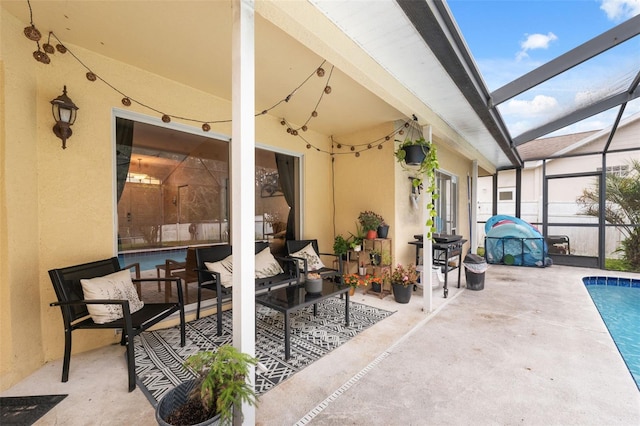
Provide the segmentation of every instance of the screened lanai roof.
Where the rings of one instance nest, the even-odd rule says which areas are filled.
[[[352,3],[327,0],[312,0],[324,13],[436,111],[449,117],[449,123],[467,137],[484,153],[493,146],[488,140],[493,138],[503,149],[505,156],[497,161],[497,169],[516,167],[522,164],[523,156],[539,158],[553,157],[567,147],[575,137],[562,135],[615,128],[619,121],[640,110],[638,83],[640,78],[640,48],[639,44],[640,16],[635,16],[568,50],[560,56],[524,74],[512,81],[504,81],[500,87],[488,87],[465,40],[465,29],[458,26],[454,14],[446,2],[398,0],[397,4],[375,3],[365,10]],[[558,104],[543,114],[538,114],[533,121],[517,120],[518,105],[551,99]],[[431,53],[436,57],[451,79],[448,83],[432,76],[423,59]],[[477,115],[474,120],[457,102],[450,102],[452,81]],[[500,24],[485,16],[475,16],[484,30],[500,34]],[[582,71],[599,67],[606,70],[585,82]],[[581,2],[572,2],[576,9],[574,25],[579,25]],[[408,21],[417,30],[417,34],[402,28]],[[461,10],[469,6],[469,2],[457,2],[456,9]],[[526,2],[516,2],[526,10]],[[555,13],[551,6],[548,13]]]
[[[486,172],[520,166],[523,162],[519,150],[541,137],[587,130],[601,130],[615,125],[621,105],[627,105],[620,118],[639,110],[638,89],[640,16],[636,16],[571,47],[560,57],[511,81],[488,85],[476,62],[464,28],[459,27],[448,3],[431,0],[384,0],[376,1],[309,0],[305,1],[256,1],[256,108],[262,109],[273,105],[290,92],[325,60],[327,70],[332,69],[332,94],[323,98],[319,117],[312,122],[312,129],[337,138],[389,121],[406,119],[415,114],[420,125],[436,123],[434,136],[468,158],[478,160],[479,167]],[[54,31],[63,42],[93,51],[229,100],[231,85],[230,1],[194,1],[106,2],[31,0],[34,22],[43,33]],[[304,123],[318,97],[318,91],[309,85],[296,92],[291,102],[283,102],[270,112],[272,116],[283,117],[295,124]],[[535,121],[525,123],[511,119],[519,104],[552,97],[549,92],[560,87],[570,89],[574,96],[559,98],[559,106],[550,114],[540,114]],[[600,81],[593,79],[584,87],[574,86],[585,80],[575,78],[582,68],[597,62],[608,70]],[[26,0],[2,0],[2,7],[25,23],[29,23],[29,11]],[[500,32],[500,23],[478,15],[478,21],[486,22],[487,31]],[[224,111],[196,118],[204,120],[230,118]],[[588,129],[572,125],[586,120],[597,121],[600,126]],[[95,73],[108,81],[110,71],[96,66]],[[135,96],[135,87],[119,88]],[[468,3],[451,1],[456,10]],[[49,66],[53,67],[63,59],[57,55]],[[531,2],[517,2],[524,8]]]

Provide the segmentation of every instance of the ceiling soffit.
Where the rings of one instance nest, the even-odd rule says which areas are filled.
[[[469,78],[463,83],[456,81],[448,67],[457,68],[452,64],[443,63],[443,57],[448,61],[458,58],[448,39],[428,5],[422,2],[411,2],[406,6],[419,16],[417,23],[412,21],[412,13],[407,13],[402,3],[388,2],[375,2],[371,3],[340,1],[312,0],[313,4],[329,18],[380,66],[409,91],[422,105],[421,109],[410,111],[433,125],[434,133],[440,132],[439,123],[452,127],[454,134],[441,137],[469,159],[476,159],[489,170],[499,167],[510,167],[519,162],[517,155],[512,152],[505,137],[488,111],[486,102],[482,102],[473,80]],[[421,113],[426,109],[431,109],[438,117],[436,123]],[[466,75],[467,66],[458,61],[457,70]],[[426,42],[435,37],[438,51]],[[475,107],[471,102],[471,96],[468,92],[475,93]],[[502,145],[497,144],[498,139],[502,141]],[[428,31],[420,34],[420,29]]]

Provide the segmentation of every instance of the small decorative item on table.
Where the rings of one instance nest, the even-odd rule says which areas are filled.
[[[309,273],[306,278],[305,283],[305,291],[308,293],[321,293],[323,286],[323,281],[321,275],[317,273]]]

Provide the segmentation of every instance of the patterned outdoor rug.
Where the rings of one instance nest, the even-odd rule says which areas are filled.
[[[350,302],[350,327],[344,325],[344,300],[333,298],[318,303],[317,317],[313,317],[313,307],[309,306],[291,316],[291,355],[289,360],[284,360],[284,333],[283,314],[262,306],[257,305],[256,324],[257,333],[256,344],[256,355],[260,363],[266,367],[266,372],[256,371],[256,394],[262,394],[293,375],[297,372],[346,342],[364,330],[394,313],[355,302]],[[193,378],[192,374],[183,367],[184,360],[192,354],[202,350],[211,350],[221,345],[232,343],[232,318],[231,311],[225,311],[223,315],[223,336],[217,337],[216,332],[217,324],[215,315],[199,319],[186,324],[186,347],[180,347],[180,335],[178,327],[143,333],[135,338],[135,350],[137,382],[154,405],[166,392],[182,382]]]

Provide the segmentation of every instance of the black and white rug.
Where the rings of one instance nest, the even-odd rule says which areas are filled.
[[[336,297],[318,303],[318,315],[314,317],[312,305],[296,313],[291,316],[291,355],[289,360],[284,360],[284,333],[283,314],[262,306],[257,306],[256,323],[256,355],[260,363],[267,369],[263,372],[256,369],[256,393],[260,395],[292,376],[297,372],[348,341],[353,337],[394,313],[355,302],[350,302],[350,327],[344,325],[344,301]],[[232,344],[232,318],[231,311],[225,311],[223,315],[223,336],[216,336],[217,323],[215,315],[199,319],[186,324],[186,345],[180,348],[180,335],[178,327],[143,333],[135,338],[135,350],[137,382],[154,405],[171,389],[181,382],[191,379],[193,375],[183,367],[183,363],[191,354],[204,350],[212,350],[223,344]]]

